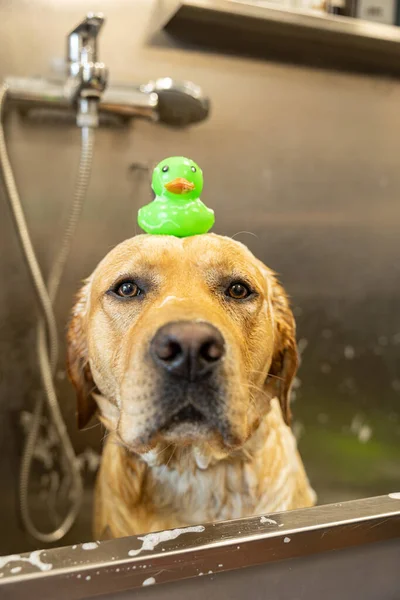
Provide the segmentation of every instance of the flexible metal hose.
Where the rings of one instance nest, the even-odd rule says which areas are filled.
[[[31,426],[28,434],[22,458],[20,476],[20,510],[23,523],[27,531],[40,542],[47,543],[56,542],[66,535],[74,523],[80,508],[83,491],[81,477],[75,453],[60,410],[54,383],[54,375],[58,358],[58,334],[53,308],[60,282],[87,191],[90,178],[93,154],[94,136],[93,128],[85,127],[81,128],[81,154],[72,207],[59,252],[51,268],[46,286],[34,251],[8,156],[2,122],[3,109],[7,93],[7,85],[0,87],[0,166],[2,170],[7,194],[16,225],[22,250],[40,303],[43,314],[38,323],[36,344],[41,378],[50,415],[60,441],[60,450],[64,453],[72,484],[71,498],[72,504],[65,518],[56,530],[46,533],[39,531],[34,524],[30,514],[28,495],[29,481],[35,446],[39,434],[43,409],[43,398],[38,399],[35,406]]]
[[[51,304],[43,277],[33,248],[19,196],[10,162],[8,156],[2,120],[4,107],[8,86],[4,83],[0,89],[0,167],[2,171],[6,191],[11,207],[19,238],[34,286],[45,317],[48,330],[51,360],[52,364],[56,364],[58,356],[58,341],[57,328]]]

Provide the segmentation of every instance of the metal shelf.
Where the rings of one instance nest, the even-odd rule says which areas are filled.
[[[157,15],[161,28],[176,40],[186,45],[248,56],[299,63],[311,64],[315,66],[396,75],[400,75],[400,28],[351,18],[321,15],[230,0],[160,0]]]

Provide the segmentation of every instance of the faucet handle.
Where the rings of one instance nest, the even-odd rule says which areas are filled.
[[[97,37],[105,21],[104,16],[100,13],[88,13],[84,19],[71,32],[68,36],[67,59],[69,63],[71,75],[76,75],[80,64],[93,62],[94,64],[97,60]]]

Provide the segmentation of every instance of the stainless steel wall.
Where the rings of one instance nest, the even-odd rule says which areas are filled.
[[[151,163],[170,154],[187,154],[201,164],[207,178],[203,198],[217,211],[216,232],[236,236],[279,273],[293,299],[298,325],[302,364],[294,396],[295,429],[310,476],[322,502],[390,492],[400,487],[400,309],[400,255],[399,248],[400,220],[398,152],[400,136],[400,84],[396,81],[183,50],[168,44],[154,47],[146,42],[156,5],[152,0],[100,0],[95,3],[71,0],[3,0],[0,4],[0,79],[6,75],[51,74],[64,56],[66,33],[90,10],[104,11],[108,19],[100,39],[100,59],[106,62],[114,82],[142,82],[163,75],[192,80],[201,85],[213,101],[210,121],[188,130],[176,131],[141,121],[124,128],[109,128],[98,131],[91,187],[58,302],[57,313],[61,335],[79,282],[114,244],[136,233],[135,211],[149,196],[148,184],[129,168],[134,162]],[[17,480],[23,437],[21,411],[31,411],[39,386],[34,349],[35,299],[3,193],[0,186],[0,521],[1,527],[0,554],[29,549],[35,545],[21,533],[17,516]],[[14,113],[6,121],[11,158],[36,246],[45,269],[53,256],[71,200],[79,148],[79,131],[65,123],[33,122]],[[74,396],[60,361],[58,377],[64,412],[78,453],[89,447],[99,448],[101,433],[99,426],[79,434],[74,423]],[[90,489],[84,510],[68,541],[90,538]]]

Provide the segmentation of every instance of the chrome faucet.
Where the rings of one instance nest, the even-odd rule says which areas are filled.
[[[77,113],[77,126],[98,126],[98,103],[107,85],[108,74],[105,65],[97,61],[97,37],[104,23],[104,17],[100,14],[89,13],[86,17],[68,36],[67,56],[68,64],[68,78],[66,84],[66,95],[70,98],[72,103],[76,103]]]
[[[62,82],[38,78],[7,77],[5,81],[8,87],[8,99],[25,110],[53,108],[76,112],[78,125],[95,126],[99,114],[115,115],[123,118],[140,117],[163,123],[172,126],[181,127],[202,121],[208,117],[210,108],[209,101],[203,94],[201,88],[190,82],[177,82],[168,77],[163,78],[140,85],[107,86],[107,70],[103,63],[97,62],[97,37],[104,23],[104,16],[90,13],[68,36],[67,55],[67,80]]]

